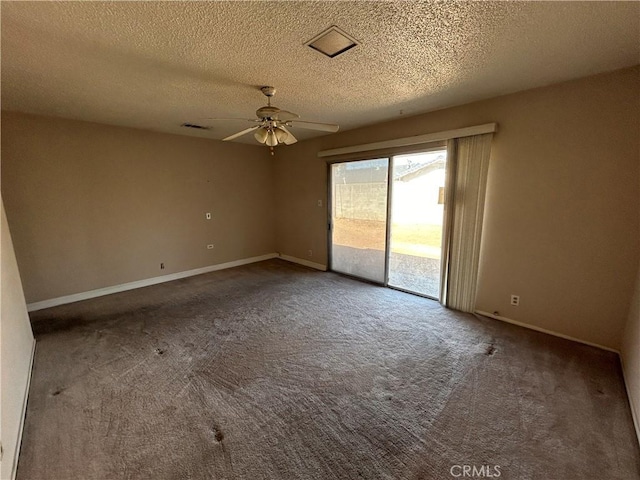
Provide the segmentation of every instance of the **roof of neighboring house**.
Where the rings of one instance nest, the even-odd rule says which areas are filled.
[[[437,157],[429,161],[407,165],[407,169],[394,173],[394,180],[405,181],[409,181],[426,174],[437,169],[443,168],[445,164],[445,155],[440,155]]]
[[[387,183],[387,159],[367,161],[366,164],[359,162],[350,162],[342,164],[335,174],[340,183],[350,184],[359,183]],[[401,181],[409,181],[424,175],[434,170],[445,167],[445,155],[439,155],[438,157],[425,161],[413,163],[409,163],[402,168],[398,168],[394,173],[394,180]]]

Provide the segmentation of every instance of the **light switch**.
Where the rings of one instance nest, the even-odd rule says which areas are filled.
[[[207,220],[211,220],[212,216],[211,218],[211,213],[207,212],[206,214],[206,218]]]

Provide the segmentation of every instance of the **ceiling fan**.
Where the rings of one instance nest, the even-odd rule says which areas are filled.
[[[270,147],[273,154],[273,147],[281,144],[290,145],[297,142],[296,138],[287,128],[298,128],[329,132],[338,132],[339,126],[335,124],[330,124],[304,121],[298,120],[299,115],[288,111],[283,110],[271,105],[271,98],[276,94],[276,88],[269,86],[265,86],[260,89],[268,100],[267,105],[260,108],[256,111],[257,119],[245,119],[249,122],[256,123],[255,125],[229,136],[223,139],[223,141],[229,141],[254,131],[254,137],[257,141]],[[233,120],[231,119],[208,119],[211,120]],[[246,120],[244,119],[232,119],[235,120]]]

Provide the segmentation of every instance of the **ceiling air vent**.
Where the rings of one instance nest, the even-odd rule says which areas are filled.
[[[206,130],[210,130],[211,128],[212,127],[205,126],[189,123],[184,123],[180,126],[182,127],[196,129]]]
[[[358,44],[355,39],[354,39],[345,32],[336,26],[332,26],[306,43],[304,44],[317,51],[331,58],[333,58],[341,54],[354,47]]]

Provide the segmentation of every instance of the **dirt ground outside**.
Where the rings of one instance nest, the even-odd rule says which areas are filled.
[[[439,259],[441,250],[441,226],[428,224],[402,224],[396,223],[392,225],[391,252],[427,258]],[[333,224],[333,244],[338,245],[349,246],[364,249],[384,250],[386,234],[384,221],[364,220],[341,218],[335,218]]]

